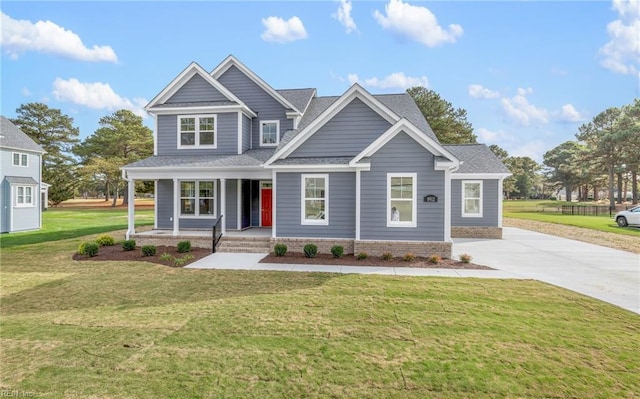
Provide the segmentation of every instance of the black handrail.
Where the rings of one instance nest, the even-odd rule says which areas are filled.
[[[219,229],[219,226],[223,218],[223,215],[220,215],[215,225],[213,226],[212,231],[212,253],[216,253],[216,247],[218,243],[222,237],[222,229]]]

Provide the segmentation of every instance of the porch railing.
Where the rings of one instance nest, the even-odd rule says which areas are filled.
[[[222,237],[222,230],[220,226],[220,224],[223,219],[223,215],[220,215],[215,225],[213,226],[212,231],[212,253],[216,253],[216,247],[218,243]]]

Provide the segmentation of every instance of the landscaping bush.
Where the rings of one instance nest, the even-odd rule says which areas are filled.
[[[361,252],[359,253],[358,253],[356,257],[357,257],[358,260],[364,260],[368,258],[368,254],[365,252]]]
[[[81,243],[78,248],[77,253],[79,255],[85,255],[85,247],[86,243]]]
[[[279,257],[284,256],[287,252],[288,249],[286,244],[279,243],[274,246],[274,251],[275,255]]]
[[[145,256],[154,256],[156,253],[156,246],[152,245],[145,245],[141,247],[142,254]]]
[[[337,245],[336,245],[331,248],[331,252],[335,258],[340,258],[342,257],[344,253],[344,250],[343,246]]]
[[[173,256],[170,254],[166,252],[162,254],[159,259],[162,261],[171,261],[173,260]]]
[[[135,250],[136,246],[136,241],[134,240],[126,240],[122,242],[122,247],[124,251],[131,251]]]
[[[464,253],[465,254],[461,254],[459,258],[461,262],[467,264],[471,262],[472,258],[472,256],[468,254]]]
[[[315,258],[317,255],[318,250],[317,245],[313,244],[306,244],[303,250],[305,257],[310,258]]]
[[[427,258],[430,263],[434,264],[438,264],[441,262],[442,258],[438,255],[432,255]]]
[[[190,254],[187,254],[180,258],[174,258],[174,266],[178,267],[179,266],[183,266],[188,262],[194,259],[195,258],[194,256]]]
[[[104,234],[97,237],[96,242],[99,246],[111,246],[115,245],[115,240],[112,236],[105,234]]]
[[[99,251],[99,246],[97,243],[93,242],[88,242],[83,245],[83,253],[81,253],[90,257],[93,257],[97,255]]]
[[[393,254],[390,252],[384,252],[382,255],[382,259],[386,261],[389,261],[393,259]]]
[[[410,262],[415,261],[416,257],[413,253],[409,252],[408,252],[406,253],[405,253],[402,259],[407,262]]]
[[[182,241],[177,243],[177,252],[180,253],[186,253],[190,252],[191,248],[191,244],[190,241]]]

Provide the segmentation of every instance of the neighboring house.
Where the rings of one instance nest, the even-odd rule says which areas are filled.
[[[42,157],[45,152],[41,147],[4,116],[0,116],[0,232],[2,233],[41,229],[41,211],[46,203],[46,195],[49,185],[42,182]]]
[[[188,229],[209,229],[221,218],[222,230],[240,230],[256,227],[271,227],[271,243],[285,242],[292,251],[311,241],[324,248],[341,243],[347,252],[378,254],[382,252],[451,255],[451,235],[469,237],[501,237],[502,181],[510,173],[485,145],[441,145],[412,98],[407,94],[372,95],[356,83],[341,96],[319,97],[314,89],[275,90],[233,56],[229,56],[210,73],[193,62],[147,105],[146,110],[155,117],[155,143],[154,156],[122,167],[130,183],[139,180],[155,181],[156,205],[156,229],[167,229],[175,236]],[[130,204],[128,237],[134,233],[133,208]],[[129,184],[129,198],[133,198],[133,184]]]

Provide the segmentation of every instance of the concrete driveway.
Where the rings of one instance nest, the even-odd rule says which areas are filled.
[[[526,278],[539,280],[602,300],[640,314],[640,255],[582,242],[515,228],[503,228],[503,240],[465,239],[454,239],[453,257],[457,258],[460,254],[465,253],[472,255],[474,263],[485,265]]]

